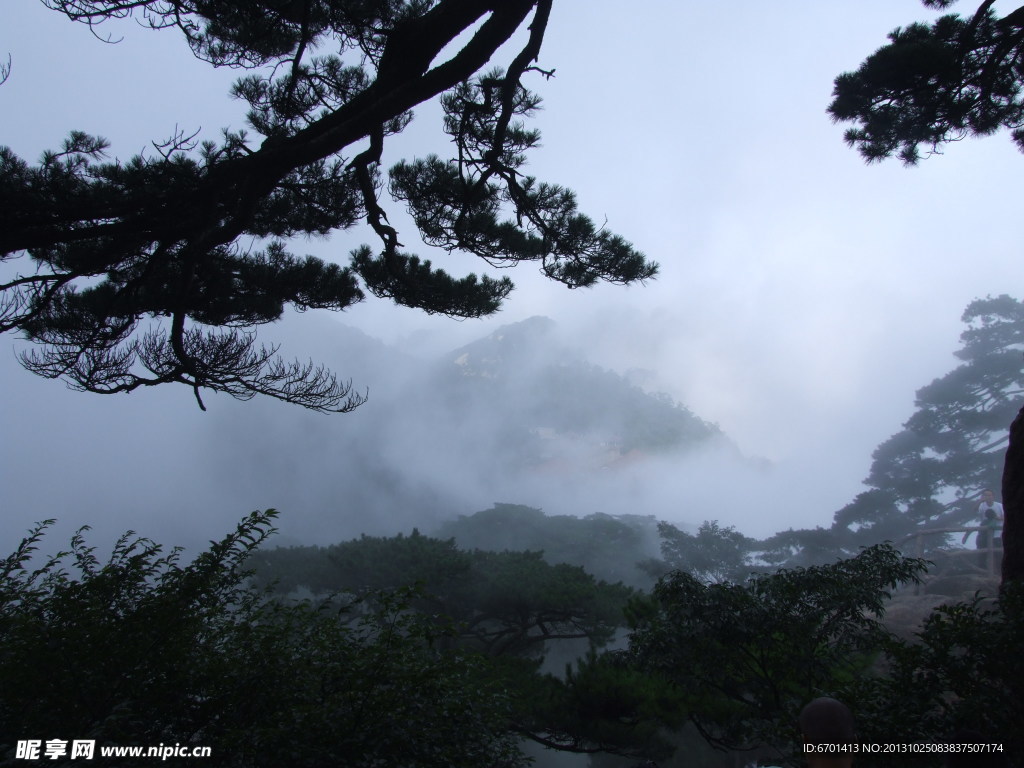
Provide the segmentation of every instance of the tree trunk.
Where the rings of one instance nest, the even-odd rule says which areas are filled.
[[[1024,581],[1024,531],[1021,527],[1024,522],[1024,407],[1011,424],[1002,480],[1002,499],[1004,510],[1002,580],[1004,586],[1013,581]]]

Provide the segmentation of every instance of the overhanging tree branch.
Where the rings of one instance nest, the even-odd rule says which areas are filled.
[[[379,197],[375,174],[387,136],[403,130],[415,105],[463,87],[530,18],[529,37],[501,81],[501,98],[488,104],[485,134],[470,129],[476,179],[453,191],[423,184],[390,189],[414,210],[428,242],[437,241],[431,221],[447,223],[450,211],[465,212],[449,245],[503,266],[537,260],[546,274],[575,288],[602,280],[625,283],[652,276],[657,268],[620,238],[608,234],[577,212],[571,191],[519,179],[522,151],[537,138],[512,122],[537,102],[519,82],[537,59],[550,12],[551,0],[422,0],[377,4],[343,0],[259,0],[243,5],[202,0],[44,0],[48,6],[89,25],[136,14],[153,29],[178,28],[196,55],[212,64],[249,69],[233,92],[250,103],[249,124],[264,138],[258,146],[242,131],[197,146],[180,131],[153,156],[108,162],[105,139],[76,133],[34,167],[0,147],[0,260],[31,259],[36,269],[0,285],[0,330],[18,330],[44,350],[22,358],[37,373],[68,378],[73,386],[96,392],[125,391],[172,381],[189,385],[203,408],[200,389],[228,392],[237,398],[265,394],[318,410],[348,410],[357,403],[318,366],[284,366],[252,348],[250,327],[279,320],[287,306],[341,310],[363,299],[363,290],[429,312],[472,318],[494,312],[513,287],[508,279],[453,277],[413,254],[405,254]],[[283,239],[347,229],[361,221],[367,222],[384,244],[379,256],[366,246],[352,249],[348,267],[287,254]],[[493,177],[506,186],[502,204],[514,207],[515,223],[499,223],[477,216],[479,189]],[[134,327],[143,318],[169,318],[167,345],[140,344]],[[367,143],[348,161],[340,153]],[[234,329],[223,337],[210,333],[219,326]],[[255,242],[248,250],[237,245],[243,236]],[[314,379],[305,389],[295,376]]]

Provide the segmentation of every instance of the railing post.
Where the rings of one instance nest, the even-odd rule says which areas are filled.
[[[922,535],[919,531],[915,536],[916,540],[916,544],[915,548],[916,552],[916,556],[919,560],[923,555],[923,542]],[[917,596],[920,594],[920,581],[914,584],[914,595]]]

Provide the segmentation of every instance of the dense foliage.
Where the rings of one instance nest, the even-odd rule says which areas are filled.
[[[45,0],[48,6],[94,28],[108,19],[135,15],[154,29],[178,29],[196,56],[212,65],[246,69],[231,93],[249,104],[248,124],[254,133],[225,131],[217,141],[178,133],[155,145],[155,153],[106,162],[107,140],[76,131],[34,166],[0,146],[0,258],[25,267],[0,287],[0,331],[18,331],[37,346],[21,358],[27,369],[82,390],[108,394],[173,382],[188,385],[202,408],[201,390],[221,391],[246,400],[260,393],[320,411],[350,411],[364,398],[316,364],[289,363],[256,341],[254,328],[281,318],[285,308],[341,310],[371,294],[428,312],[473,318],[495,312],[513,287],[509,278],[454,277],[404,249],[386,213],[380,165],[385,142],[410,124],[413,107],[439,97],[444,114],[442,130],[453,158],[433,156],[396,163],[386,178],[391,200],[407,208],[423,241],[432,248],[475,254],[494,267],[534,261],[546,276],[575,288],[603,280],[623,284],[653,277],[657,267],[629,244],[578,212],[574,192],[525,174],[527,152],[539,143],[539,133],[522,122],[538,108],[539,98],[521,84],[525,76],[551,76],[537,66],[552,0],[463,0],[364,2],[357,0],[225,3],[202,0]],[[321,236],[366,223],[379,240],[378,251],[365,244],[352,250],[347,266],[291,254],[285,242],[297,236]],[[519,30],[527,31],[506,69],[481,70]]]
[[[733,526],[721,526],[717,521],[703,521],[695,534],[690,534],[669,523],[662,521],[657,524],[661,540],[661,559],[652,559],[640,564],[647,572],[657,577],[672,571],[684,571],[697,580],[706,583],[712,583],[729,581],[738,582],[744,581],[752,569],[751,554],[757,542],[739,533]]]
[[[311,603],[281,603],[244,583],[246,559],[268,534],[275,512],[253,513],[230,535],[184,566],[177,550],[165,555],[151,540],[121,538],[108,561],[101,562],[78,534],[70,549],[37,566],[30,559],[45,526],[38,527],[0,567],[0,756],[11,759],[17,739],[96,739],[97,746],[174,744],[212,746],[215,764],[224,766],[337,765],[442,767],[519,764],[521,757],[507,725],[511,701],[475,657],[437,649],[445,629],[407,608],[414,595],[406,590],[378,596],[372,605],[318,606]],[[68,557],[76,574],[64,569]]]
[[[652,556],[656,548],[658,526],[653,516],[593,514],[582,517],[567,515],[546,515],[541,509],[517,504],[495,503],[492,508],[446,522],[437,529],[437,536],[453,538],[462,549],[541,551],[545,561],[552,564],[565,563],[581,567],[598,578],[610,582],[621,582],[634,587],[649,588],[655,580],[637,565]]]
[[[595,650],[608,645],[625,625],[624,607],[636,591],[619,583],[601,582],[577,564],[549,560],[543,552],[503,548],[499,551],[459,549],[454,540],[427,537],[414,530],[410,536],[363,537],[324,547],[292,547],[257,553],[252,559],[259,582],[272,583],[278,591],[308,590],[319,595],[339,592],[362,595],[416,584],[420,593],[408,605],[426,620],[452,629],[440,645],[481,654],[488,681],[511,698],[507,723],[509,731],[556,750],[587,753],[603,750],[619,754],[665,753],[665,745],[658,735],[662,711],[651,706],[651,691],[664,686],[639,672],[610,665]],[[590,659],[562,676],[542,672],[542,662],[551,670],[550,658],[573,659],[589,647]],[[607,528],[588,519],[575,530],[595,529],[577,544],[586,549],[588,541],[596,541]],[[643,710],[632,713],[631,699]]]
[[[918,579],[925,563],[903,558],[889,546],[881,545],[862,551],[857,557],[829,565],[791,569],[754,577],[742,583],[706,583],[680,570],[663,577],[649,598],[636,601],[631,608],[633,625],[629,655],[637,667],[672,681],[688,718],[711,744],[746,750],[767,743],[789,753],[797,742],[795,724],[800,708],[814,697],[843,689],[865,673],[886,634],[878,620],[893,588]]]
[[[994,761],[991,765],[1024,765],[1024,740],[1020,727],[1024,713],[1024,664],[1020,652],[1024,638],[1024,593],[1019,584],[1009,584],[997,600],[979,598],[942,606],[928,617],[912,643],[891,638],[884,646],[887,660],[886,673],[863,681],[858,719],[864,732],[878,734],[892,740],[943,743],[962,733],[972,733],[985,742],[1002,744],[1003,750],[998,756],[1006,762]],[[942,763],[933,757],[933,766]]]
[[[538,655],[552,642],[560,640],[585,640],[597,646],[606,644],[623,621],[622,610],[632,593],[630,588],[597,580],[577,565],[546,563],[541,552],[460,550],[453,541],[427,537],[414,530],[413,535],[386,538],[366,536],[326,547],[295,547],[264,552],[253,558],[260,580],[274,581],[280,591],[304,587],[318,594],[345,592],[361,594],[368,590],[392,590],[418,583],[425,593],[415,604],[427,615],[439,614],[456,622],[456,630],[464,645],[490,655]]]
[[[523,737],[561,751],[620,754],[678,765],[672,753],[683,743],[690,761],[696,735],[719,747],[757,749],[749,754],[790,758],[796,755],[795,713],[812,697],[834,694],[854,708],[862,741],[940,742],[964,729],[1004,745],[1010,765],[1018,765],[1023,672],[1017,651],[1024,639],[1020,590],[1007,589],[1000,599],[949,605],[936,611],[909,641],[890,634],[880,621],[892,590],[919,578],[925,563],[902,558],[889,545],[868,548],[852,559],[714,584],[678,570],[665,575],[649,595],[634,593],[628,609],[628,650],[599,650],[608,633],[590,625],[591,649],[559,675],[541,674],[530,642],[491,647],[489,655],[469,650],[485,646],[469,622],[488,600],[500,624],[517,611],[535,632],[553,603],[575,605],[580,628],[588,619],[579,608],[604,591],[621,605],[628,592],[604,587],[579,568],[550,566],[530,552],[464,552],[448,541],[419,535],[351,541],[319,550],[260,551],[276,512],[251,514],[233,533],[188,564],[146,539],[121,538],[105,562],[76,534],[69,551],[34,562],[44,523],[0,564],[0,751],[10,761],[17,739],[90,738],[100,746],[169,743],[213,746],[216,765],[514,766],[521,763]],[[246,566],[255,563],[298,585],[317,575],[361,592],[318,602],[282,599],[246,580]],[[891,757],[863,755],[857,764],[890,765]],[[420,586],[390,589],[395,582],[418,579]],[[941,756],[931,754],[919,763],[938,766]],[[705,765],[719,764],[702,752]]]

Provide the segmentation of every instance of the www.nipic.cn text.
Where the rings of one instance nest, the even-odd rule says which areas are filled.
[[[160,744],[156,746],[125,746],[103,745],[97,750],[95,740],[39,739],[41,740],[21,740],[17,741],[15,758],[21,760],[56,760],[61,758],[90,760],[95,758],[98,752],[100,757],[107,758],[111,757],[156,758],[163,760],[170,758],[199,758],[210,757],[212,750],[207,746],[183,746],[177,743],[173,745]]]

